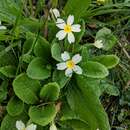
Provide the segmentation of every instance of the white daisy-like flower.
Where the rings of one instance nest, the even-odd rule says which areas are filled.
[[[96,130],[100,130],[98,127]]]
[[[37,126],[33,124],[31,124],[26,127],[25,128],[25,124],[21,121],[16,121],[16,128],[19,130],[36,130]]]
[[[60,13],[58,9],[56,8],[52,9],[51,7],[50,12],[51,14],[55,16],[56,20],[59,16],[60,18]]]
[[[93,45],[99,49],[103,48],[103,44],[102,40],[96,40],[94,44]]]
[[[57,130],[57,128],[55,124],[53,123],[52,123],[49,130]]]
[[[81,67],[77,65],[82,59],[82,55],[81,57],[80,54],[77,54],[72,57],[72,60],[70,57],[69,53],[65,51],[65,52],[61,54],[61,56],[62,60],[64,61],[56,65],[58,70],[65,70],[65,74],[67,77],[71,77],[73,72],[73,71],[78,74],[82,74],[82,68]]]
[[[62,19],[58,18],[56,24],[57,27],[61,29],[56,35],[56,38],[58,38],[58,40],[63,40],[67,35],[68,39],[68,40],[70,44],[75,42],[75,38],[73,32],[80,32],[81,31],[80,27],[82,27],[78,24],[73,24],[74,22],[74,16],[73,15],[69,15],[67,19],[67,23]]]
[[[1,20],[0,22],[0,30],[4,30],[7,29],[5,25],[4,27],[1,23]]]

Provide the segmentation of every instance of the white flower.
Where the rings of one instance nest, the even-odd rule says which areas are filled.
[[[98,127],[96,130],[100,130]]]
[[[94,46],[100,49],[101,48],[103,48],[103,44],[102,40],[97,40],[96,42],[95,40]]]
[[[82,70],[80,66],[76,65],[82,60],[82,56],[79,55],[81,54],[77,54],[72,57],[72,59],[70,59],[70,57],[69,53],[65,51],[65,52],[61,54],[61,56],[62,60],[64,61],[56,65],[58,70],[65,70],[65,74],[67,77],[71,77],[73,72],[73,71],[78,74],[82,74]]]
[[[33,124],[31,124],[26,127],[25,128],[25,124],[21,121],[16,121],[16,128],[19,130],[36,130],[37,126]]]
[[[49,130],[57,130],[57,128],[55,124],[53,123],[52,123]]]
[[[59,17],[60,17],[60,13],[58,9],[54,8],[55,9],[50,9],[50,13],[54,15],[56,19]]]
[[[68,39],[68,40],[70,44],[75,42],[75,38],[73,33],[71,32],[80,32],[81,31],[80,26],[79,24],[73,24],[74,22],[74,16],[73,15],[69,15],[67,20],[67,24],[63,19],[58,18],[56,24],[57,27],[61,29],[56,35],[56,36],[59,40],[63,40],[67,35]]]
[[[4,25],[3,27],[0,20],[0,30],[4,30],[7,29]]]

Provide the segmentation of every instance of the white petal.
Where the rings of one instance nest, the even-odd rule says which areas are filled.
[[[1,22],[0,20],[0,24],[1,26]]]
[[[56,22],[56,24],[62,24],[66,22],[63,20],[64,19],[58,18]]]
[[[67,33],[65,32],[63,31],[65,30],[63,30],[59,31],[56,35],[56,38],[58,38],[58,40],[63,40],[65,37]]]
[[[57,27],[61,29],[65,29],[64,28],[66,24],[64,23],[60,23],[62,24],[56,24]]]
[[[54,8],[53,10],[52,8],[52,11],[55,16],[55,18],[56,18],[60,17],[60,13],[58,9]]]
[[[27,126],[26,130],[36,130],[37,126],[33,124],[30,124],[32,125]]]
[[[61,57],[63,61],[66,61],[70,59],[70,57],[69,53],[65,51],[65,52],[61,54]]]
[[[67,77],[71,77],[73,72],[73,70],[69,68],[67,70],[66,68],[65,74]]]
[[[0,26],[0,30],[3,30],[8,29],[4,26]]]
[[[80,62],[82,60],[82,56],[79,55],[81,54],[77,54],[72,57],[72,61],[76,64]]]
[[[72,25],[74,21],[74,16],[73,15],[69,15],[67,20],[67,24]]]
[[[21,121],[16,121],[16,128],[19,130],[23,130],[25,127],[24,123]]]
[[[57,130],[57,128],[54,123],[50,126],[50,129],[48,130]]]
[[[78,24],[74,24],[76,25],[72,25],[72,31],[75,32],[80,32],[81,31],[80,27],[82,27]]]
[[[74,72],[78,74],[82,74],[82,68],[80,66],[76,65],[75,65],[73,69]]]
[[[96,42],[95,40],[94,46],[98,48],[98,49],[103,48],[103,44],[102,40],[97,40]]]
[[[75,39],[74,34],[70,32],[69,34],[68,32],[68,40],[70,44],[75,42]]]
[[[67,68],[66,63],[63,62],[63,63],[56,64],[57,68],[57,70],[65,70]]]

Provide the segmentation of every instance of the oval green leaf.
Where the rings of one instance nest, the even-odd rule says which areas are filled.
[[[12,116],[16,116],[22,113],[24,108],[24,104],[21,100],[16,97],[12,97],[8,103],[7,106],[7,112]]]
[[[40,92],[40,98],[44,100],[45,101],[56,101],[58,99],[60,91],[60,89],[59,85],[55,82],[51,83],[49,83],[43,86],[43,87]]]
[[[0,72],[7,77],[11,78],[15,77],[16,73],[16,67],[11,65],[7,65],[9,66],[0,67]]]
[[[37,102],[38,100],[38,99],[37,95],[40,89],[40,83],[36,80],[31,79],[25,74],[20,74],[20,75],[16,77],[16,78],[13,82],[13,88],[16,95],[24,102],[28,104],[33,104]]]
[[[93,58],[93,60],[98,62],[102,64],[108,68],[109,69],[110,69],[116,66],[119,62],[119,58],[115,55],[100,55],[102,56],[97,56]]]
[[[56,60],[58,61],[62,61],[61,56],[61,48],[59,44],[60,43],[54,42],[51,48],[52,57]]]
[[[49,68],[48,69],[46,63],[42,58],[38,57],[36,58],[34,58],[29,65],[27,69],[27,74],[30,78],[34,79],[43,80],[48,78],[49,76],[50,78],[51,72]]]
[[[91,78],[105,78],[109,73],[106,67],[103,65],[97,62],[89,61],[82,63],[83,75],[84,75]]]
[[[46,126],[47,125],[52,121],[53,121],[54,117],[55,119],[56,114],[56,110],[55,105],[51,104],[52,105],[48,105],[40,107],[34,106],[30,107],[29,111],[29,115],[31,119],[33,122],[42,126]]]

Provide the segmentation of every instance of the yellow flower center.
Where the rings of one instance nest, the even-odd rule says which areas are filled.
[[[64,30],[66,33],[72,32],[72,30],[71,25],[65,25]]]
[[[21,129],[24,130],[26,130],[26,128]]]
[[[71,60],[70,60],[66,62],[67,68],[73,69],[75,65],[75,63]]]

